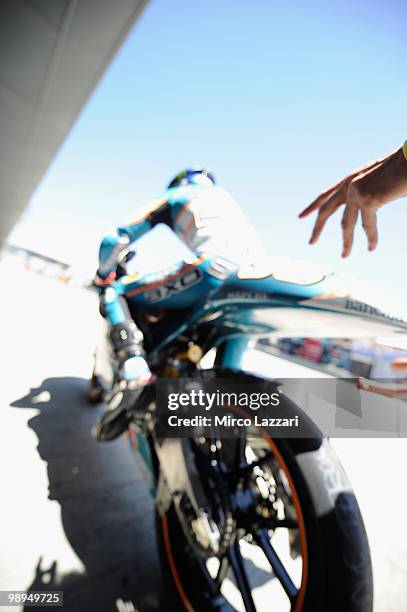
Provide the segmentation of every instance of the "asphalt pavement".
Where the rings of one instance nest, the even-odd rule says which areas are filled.
[[[95,294],[79,288],[73,288],[16,267],[0,265],[4,285],[13,289],[5,301],[4,293],[0,313],[2,360],[0,419],[0,483],[1,487],[0,526],[0,590],[40,590],[44,588],[64,591],[64,611],[69,612],[106,612],[137,609],[144,611],[164,610],[160,573],[153,527],[153,504],[141,472],[139,460],[130,450],[124,438],[108,444],[98,444],[89,436],[90,428],[103,408],[89,405],[85,397],[99,321]]]

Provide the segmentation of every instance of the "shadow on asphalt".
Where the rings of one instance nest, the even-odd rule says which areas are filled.
[[[70,545],[83,564],[85,571],[62,575],[58,570],[58,558],[48,567],[44,567],[39,550],[37,567],[33,569],[33,580],[30,590],[64,590],[64,611],[69,612],[110,612],[116,610],[150,612],[165,609],[153,524],[154,518],[153,503],[137,462],[123,439],[103,444],[96,443],[90,435],[90,428],[102,410],[102,406],[92,407],[85,400],[87,381],[80,378],[67,377],[45,379],[41,386],[11,404],[15,409],[34,408],[41,412],[29,421],[29,427],[37,434],[39,456],[48,463],[49,498],[60,503],[62,525]],[[128,602],[127,606],[117,605],[118,600]]]

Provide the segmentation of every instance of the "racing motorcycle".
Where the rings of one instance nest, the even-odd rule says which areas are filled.
[[[372,571],[367,537],[355,494],[328,440],[298,406],[285,397],[281,408],[287,417],[301,414],[307,433],[301,437],[274,437],[270,429],[245,424],[237,436],[225,438],[213,431],[198,432],[188,437],[163,436],[157,427],[156,384],[144,389],[135,406],[127,413],[129,442],[143,460],[155,500],[156,529],[163,571],[171,601],[167,609],[194,611],[230,611],[365,612],[372,611]],[[147,277],[140,279],[140,290],[128,301],[131,312],[144,334],[147,359],[158,380],[223,380],[251,384],[263,380],[244,369],[242,358],[251,339],[270,337],[368,337],[407,331],[407,322],[350,296],[332,274],[309,273],[294,265],[288,272],[275,267],[239,269],[219,257],[203,257],[163,275],[163,281]],[[108,394],[117,381],[117,368],[106,333],[96,353],[94,373]],[[215,355],[208,367],[208,355]]]

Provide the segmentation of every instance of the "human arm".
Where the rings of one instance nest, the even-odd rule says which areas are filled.
[[[368,380],[363,378],[358,378],[356,381],[357,388],[388,397],[402,399],[407,399],[407,380],[403,380],[391,383],[388,383]],[[391,364],[391,369],[395,372],[402,374],[407,374],[407,358],[396,358]]]
[[[99,248],[99,266],[94,279],[94,284],[101,287],[109,285],[115,278],[115,271],[119,259],[120,253],[159,223],[167,223],[169,215],[168,202],[166,198],[161,198],[148,207],[146,212],[142,211],[135,220],[128,224],[119,226],[115,236],[111,235],[104,237]]]
[[[350,254],[352,247],[355,227],[360,213],[363,227],[368,239],[368,248],[370,252],[376,248],[378,240],[377,221],[377,212],[380,207],[396,199],[407,196],[407,140],[404,146],[384,157],[353,172],[321,194],[305,209],[298,216],[302,219],[317,210],[318,214],[309,243],[314,245],[319,238],[329,217],[341,206],[345,205],[342,221],[343,245],[342,256],[346,257]]]

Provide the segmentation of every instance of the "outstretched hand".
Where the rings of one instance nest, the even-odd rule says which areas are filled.
[[[302,219],[317,210],[318,214],[309,243],[314,245],[319,238],[329,217],[340,207],[344,204],[345,208],[342,218],[342,226],[343,242],[342,257],[347,257],[352,250],[355,227],[360,213],[363,228],[367,237],[369,251],[373,251],[378,244],[377,212],[380,207],[393,200],[407,195],[407,162],[401,148],[387,156],[353,172],[321,194],[306,208],[298,216]]]

